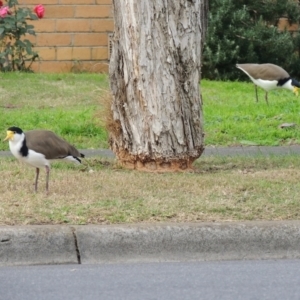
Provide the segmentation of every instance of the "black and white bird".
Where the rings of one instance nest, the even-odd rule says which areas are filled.
[[[48,193],[49,182],[50,164],[49,160],[59,159],[63,159],[77,163],[81,163],[81,159],[78,157],[84,157],[84,154],[80,153],[76,148],[52,132],[45,130],[35,130],[24,132],[19,127],[10,127],[7,131],[7,135],[5,139],[9,141],[9,147],[11,152],[18,160],[36,168],[35,191],[37,191],[39,172],[39,168],[45,167],[46,171],[46,192]]]
[[[258,101],[257,86],[259,86],[266,91],[265,98],[268,105],[268,91],[279,88],[284,88],[293,91],[298,96],[298,88],[300,87],[300,83],[296,80],[290,77],[290,75],[282,68],[276,65],[267,63],[265,64],[237,64],[236,67],[244,72],[251,79],[255,86],[256,97],[256,101]]]

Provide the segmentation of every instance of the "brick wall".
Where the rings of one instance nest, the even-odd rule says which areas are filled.
[[[109,34],[113,31],[114,25],[112,11],[112,0],[19,0],[19,4],[29,7],[33,7],[38,4],[43,4],[45,8],[45,18],[32,22],[35,28],[36,36],[27,36],[35,45],[35,50],[39,53],[40,59],[32,65],[32,69],[37,72],[68,72],[75,71],[79,72],[83,71],[92,72],[108,72],[109,44]],[[286,29],[291,31],[295,31],[299,28],[297,24],[290,25],[286,18],[281,18],[278,25],[280,30]]]
[[[33,8],[36,4],[42,4],[45,8],[45,15],[43,19],[31,21],[35,28],[36,36],[29,35],[27,38],[35,45],[34,49],[39,53],[40,59],[32,65],[32,69],[36,72],[68,72],[75,71],[79,72],[83,71],[92,72],[108,72],[109,46],[109,34],[113,31],[112,0],[20,0],[18,4]]]
[[[283,17],[279,19],[278,26],[279,30],[284,30],[293,31],[297,31],[299,26],[298,24],[290,24],[288,20],[288,18],[284,17]]]

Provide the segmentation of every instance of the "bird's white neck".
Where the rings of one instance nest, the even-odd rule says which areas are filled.
[[[286,83],[282,85],[282,88],[288,89],[289,90],[294,91],[294,88],[292,84],[292,79],[289,79]]]
[[[23,132],[20,136],[20,134],[15,134],[13,139],[11,140],[9,140],[9,146],[12,153],[15,157],[19,157],[22,156],[20,152],[21,149],[23,145],[23,140],[24,142],[25,136]]]

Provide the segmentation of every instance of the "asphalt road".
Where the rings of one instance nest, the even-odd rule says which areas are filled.
[[[58,300],[63,299],[82,300],[109,299],[136,300],[160,299],[169,300],[207,300],[219,299],[226,300],[252,299],[267,300],[299,299],[300,291],[300,260],[256,260],[252,261],[193,262],[183,263],[153,263],[82,265],[32,266],[24,267],[0,267],[0,300]]]

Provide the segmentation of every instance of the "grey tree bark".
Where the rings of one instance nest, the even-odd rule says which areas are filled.
[[[111,89],[113,97],[112,104],[113,119],[110,134],[110,147],[115,153],[120,163],[129,168],[153,171],[170,170],[187,170],[191,168],[193,163],[202,153],[204,149],[202,117],[202,100],[199,86],[201,69],[202,46],[207,25],[208,0],[113,0],[115,26],[109,72]]]

